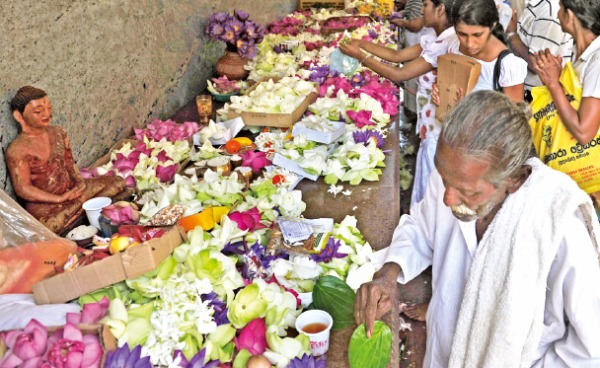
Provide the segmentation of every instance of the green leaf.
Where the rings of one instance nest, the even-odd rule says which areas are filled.
[[[364,323],[356,328],[351,337],[348,351],[350,368],[385,368],[390,359],[391,351],[392,333],[388,325],[381,321],[375,321],[374,330],[372,335],[369,339],[366,335],[366,329]]]
[[[316,309],[324,310],[332,316],[333,320],[333,325],[332,330],[340,330],[355,325],[354,313],[355,293],[345,282],[334,276],[326,275],[319,278],[313,290],[313,303]]]

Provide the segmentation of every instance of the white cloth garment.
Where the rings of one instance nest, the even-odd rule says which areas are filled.
[[[404,283],[410,281],[428,267],[432,265],[432,296],[427,313],[427,346],[423,367],[448,367],[453,341],[465,288],[473,262],[479,251],[475,229],[475,222],[459,222],[443,202],[444,187],[439,173],[435,169],[431,174],[424,199],[411,209],[411,214],[402,216],[390,246],[374,254],[373,261],[380,266],[388,262],[398,263],[402,270],[397,281]],[[595,281],[600,279],[600,271],[597,254],[582,217],[576,212],[566,213],[559,227],[564,231],[547,277],[541,337],[532,354],[530,366],[541,367],[600,367],[600,307],[600,289]],[[521,317],[507,314],[498,309],[500,316],[508,319]],[[538,173],[537,169],[528,180],[533,180]],[[554,171],[551,175],[565,175]],[[552,170],[542,165],[542,170]],[[487,368],[483,365],[477,368]]]
[[[66,313],[79,313],[81,309],[78,303],[64,304],[56,304],[36,305],[32,294],[7,294],[5,295],[0,295],[0,331],[4,331],[24,328],[31,319],[35,319],[43,325],[48,326],[62,326],[66,324]]]
[[[537,160],[530,161],[534,173],[518,190],[507,198],[487,229],[478,246],[467,281],[452,347],[450,367],[530,367],[542,333],[547,277],[565,233],[564,220],[576,212],[584,219],[593,240],[600,239],[600,231],[597,218],[589,197],[567,176],[560,175]],[[599,250],[596,242],[593,249]],[[596,253],[598,268],[600,262]]]

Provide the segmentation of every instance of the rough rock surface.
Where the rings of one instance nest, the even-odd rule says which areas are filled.
[[[134,127],[141,127],[155,118],[166,118],[206,87],[206,80],[212,76],[217,59],[222,55],[225,45],[205,38],[204,32],[210,13],[240,9],[248,11],[252,20],[265,25],[292,12],[298,4],[295,0],[263,0],[259,1],[219,0],[94,0],[86,1],[64,0],[2,0],[0,4],[0,43],[2,47],[0,67],[0,188],[13,195],[9,174],[5,166],[4,151],[18,133],[18,125],[10,114],[9,102],[18,88],[29,84],[44,89],[49,95],[53,105],[54,124],[63,126],[70,136],[75,158],[80,167],[86,166],[105,153],[118,139],[132,135]]]

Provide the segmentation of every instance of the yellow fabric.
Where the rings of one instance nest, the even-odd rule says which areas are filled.
[[[569,133],[558,114],[550,93],[545,86],[532,88],[533,100],[531,104],[533,115],[529,123],[532,129],[534,146],[539,158],[547,165],[569,175],[587,194],[600,191],[600,134],[597,133],[595,138],[590,143],[582,145]],[[582,86],[570,62],[568,62],[563,69],[560,77],[560,81],[572,106],[577,110],[581,102]]]

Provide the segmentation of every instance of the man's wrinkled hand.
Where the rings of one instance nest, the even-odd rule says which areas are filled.
[[[397,301],[391,299],[395,293],[396,286],[399,270],[399,266],[395,264],[386,264],[376,275],[373,281],[362,285],[358,291],[356,296],[355,307],[355,320],[357,324],[365,323],[366,330],[368,338],[372,335],[375,321],[379,319],[393,308],[391,304]]]

